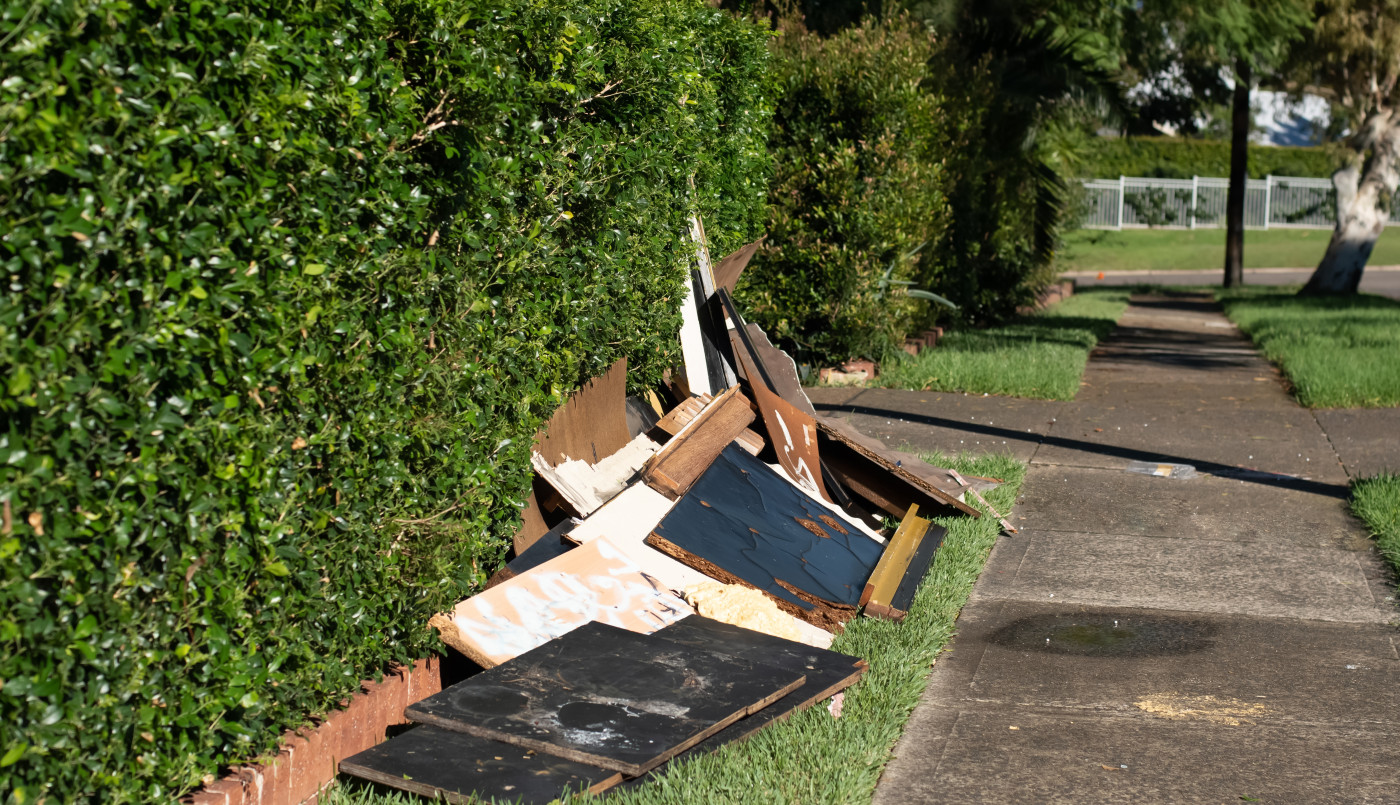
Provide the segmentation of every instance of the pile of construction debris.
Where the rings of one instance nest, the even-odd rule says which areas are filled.
[[[711,268],[702,252],[680,334],[685,366],[644,397],[628,397],[625,360],[575,394],[536,437],[535,484],[510,560],[480,593],[430,621],[446,642],[486,670],[407,709],[414,728],[340,764],[341,772],[449,801],[487,797],[548,803],[566,792],[638,784],[666,761],[745,737],[794,711],[837,696],[865,672],[862,660],[828,650],[834,635],[857,615],[901,620],[945,533],[919,513],[981,515],[968,501],[1000,481],[964,476],[888,448],[841,420],[820,416],[802,391],[794,362],[740,315],[729,293],[753,246]]]

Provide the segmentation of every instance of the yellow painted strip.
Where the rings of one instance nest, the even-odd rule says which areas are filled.
[[[862,597],[865,604],[880,607],[888,607],[920,543],[931,525],[931,521],[916,516],[918,508],[914,503],[909,509],[876,566],[866,586]]]

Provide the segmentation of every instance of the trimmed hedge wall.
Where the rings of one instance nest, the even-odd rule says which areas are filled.
[[[1221,140],[1202,140],[1166,137],[1128,137],[1124,138],[1096,138],[1085,155],[1080,172],[1084,178],[1116,178],[1120,176],[1159,178],[1190,178],[1194,176],[1229,177],[1230,142]],[[1268,175],[1327,178],[1341,165],[1326,147],[1251,146],[1248,150],[1248,169],[1250,177],[1261,179]]]
[[[153,801],[177,796],[223,765],[272,749],[281,731],[332,705],[364,677],[435,649],[425,618],[475,589],[504,550],[528,487],[530,435],[572,389],[625,353],[641,382],[671,362],[689,248],[686,219],[698,207],[718,255],[760,233],[767,179],[767,31],[690,0],[316,0],[22,2],[0,4],[0,219],[0,258],[8,284],[0,301],[0,358],[7,370],[0,406],[0,494],[11,516],[0,539],[0,787],[12,801]]]

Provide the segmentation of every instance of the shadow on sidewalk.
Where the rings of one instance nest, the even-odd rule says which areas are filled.
[[[1349,486],[1324,483],[1287,475],[1199,460],[1188,457],[1148,452],[1037,433],[1042,444],[1067,448],[1130,460],[1157,463],[1189,464],[1202,473],[1269,486],[1294,490],[1339,499],[1346,499],[1350,493]],[[853,405],[813,404],[816,409],[823,412],[860,414],[885,418],[895,418],[932,426],[996,437],[1025,440],[1025,433],[1005,428],[887,409]]]

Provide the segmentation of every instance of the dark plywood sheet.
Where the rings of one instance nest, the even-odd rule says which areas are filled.
[[[859,658],[758,632],[693,614],[655,633],[651,637],[762,663],[804,674],[807,682],[770,706],[738,721],[689,750],[687,754],[713,751],[726,743],[746,737],[765,726],[785,718],[793,712],[819,702],[852,685],[864,674],[868,666]]]
[[[853,616],[865,583],[883,551],[883,545],[839,522],[826,507],[806,494],[754,457],[733,446],[727,447],[647,539],[647,543],[723,581],[744,583],[771,595],[783,608],[826,629]]]
[[[758,711],[803,685],[806,675],[727,655],[646,637],[594,621],[409,707],[404,711],[411,720],[512,744],[635,776],[643,773],[746,716]]]
[[[458,732],[422,725],[340,762],[339,772],[391,787],[451,803],[477,803],[487,798],[541,805],[559,800],[564,793],[588,792],[599,793],[622,781],[621,773]]]

